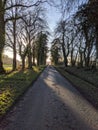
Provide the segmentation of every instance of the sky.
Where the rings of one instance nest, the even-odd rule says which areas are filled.
[[[59,10],[53,7],[48,7],[47,10],[47,18],[48,16],[47,20],[48,18],[48,23],[51,31],[54,31],[54,29],[56,25],[56,24],[59,20],[61,16],[60,12],[58,11]]]

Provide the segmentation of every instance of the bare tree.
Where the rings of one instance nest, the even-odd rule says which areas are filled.
[[[11,0],[12,1],[6,0],[0,0],[0,73],[4,73],[5,72],[3,66],[2,58],[2,54],[4,49],[5,43],[5,34],[6,28],[5,27],[6,23],[10,20],[14,20],[13,24],[15,25],[16,23],[16,19],[15,21],[16,17],[12,18],[14,17],[9,17],[8,11],[12,9],[13,9],[21,7],[25,8],[30,7],[36,7],[41,4],[47,1],[43,0],[37,0],[31,3],[30,3],[26,1],[22,3],[18,2],[20,3],[16,3],[14,0],[14,2]],[[14,39],[16,39],[15,37]]]
[[[65,20],[61,20],[58,24],[56,28],[55,32],[59,38],[60,40],[60,42],[62,49],[64,60],[64,64],[67,68],[68,63],[68,59],[67,59],[69,54],[69,50],[70,46],[69,39],[67,32],[67,21]]]

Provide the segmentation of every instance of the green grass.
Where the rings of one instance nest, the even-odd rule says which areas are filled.
[[[67,72],[63,69],[58,67],[55,68],[65,77],[80,91],[85,97],[88,101],[89,100],[98,110],[98,88],[95,86],[77,77]]]
[[[33,67],[33,70],[17,71],[11,73],[7,75],[0,75],[0,117],[2,117],[18,98],[21,95],[27,90],[28,87],[29,89],[30,84],[34,81],[44,68],[45,67]]]
[[[12,69],[12,65],[10,65],[4,64],[3,66],[6,72],[10,72]]]
[[[76,67],[68,67],[64,70],[68,71],[68,72],[73,74],[88,82],[96,86],[97,88],[98,86],[98,71],[96,70],[95,72],[91,71],[88,71],[83,68],[76,69],[78,68]]]

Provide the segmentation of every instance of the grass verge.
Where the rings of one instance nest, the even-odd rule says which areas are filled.
[[[83,93],[83,95],[88,101],[92,103],[94,107],[96,107],[97,110],[98,108],[98,88],[91,84],[79,78],[74,75],[71,74],[67,72],[63,69],[58,67],[55,68],[66,78],[75,86],[77,90],[79,90],[82,95]]]
[[[8,72],[12,71],[12,65],[8,65],[4,64],[3,66],[6,72]]]
[[[98,81],[97,83],[98,79],[98,71],[97,70],[95,71],[89,70],[85,70],[85,68],[69,67],[66,67],[65,70],[71,74],[72,74],[84,80],[97,87],[98,87]]]
[[[7,75],[0,75],[0,119],[2,119],[2,118],[15,102],[17,100],[18,100],[21,95],[30,87],[31,83],[33,83],[37,78],[39,74],[43,71],[44,67],[33,67],[33,70],[17,71],[11,73]]]

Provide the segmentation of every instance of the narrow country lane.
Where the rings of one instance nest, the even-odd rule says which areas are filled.
[[[91,104],[86,101],[76,89],[64,78],[52,67],[47,67],[38,79],[25,95],[13,109],[6,117],[2,122],[0,126],[0,130],[98,130],[98,112]]]

